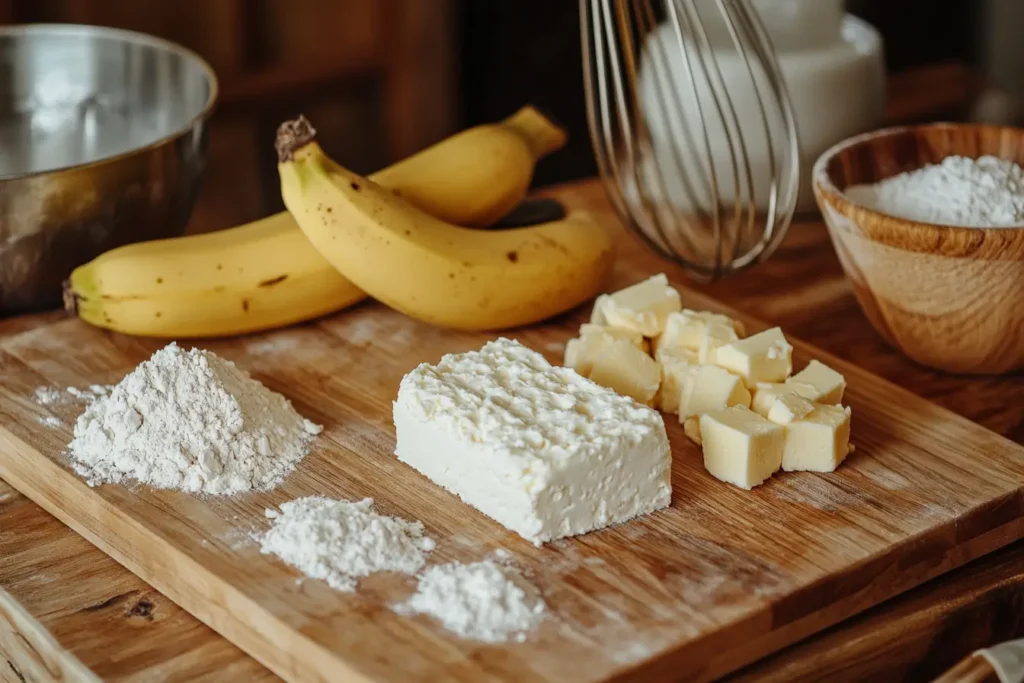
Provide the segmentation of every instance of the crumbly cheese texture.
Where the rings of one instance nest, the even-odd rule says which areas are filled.
[[[681,299],[678,291],[670,285],[665,274],[657,274],[645,280],[603,298],[599,297],[600,311],[595,307],[595,314],[590,322],[603,322],[614,327],[636,331],[649,338],[658,337],[665,329],[668,318],[672,313],[681,311]]]
[[[488,516],[537,545],[563,537],[586,533],[666,507],[671,499],[671,454],[662,416],[656,411],[587,379],[568,368],[552,367],[541,355],[514,341],[498,338],[478,351],[445,355],[437,365],[422,364],[403,378],[394,407],[398,458]]]

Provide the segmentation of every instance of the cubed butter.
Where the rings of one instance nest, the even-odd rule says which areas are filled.
[[[705,414],[700,417],[699,432],[702,443],[705,468],[714,477],[748,490],[762,483],[778,470],[782,463],[785,441],[785,429],[773,423],[742,406],[737,406]]]
[[[699,416],[692,416],[684,420],[683,424],[684,434],[692,441],[698,445],[702,445],[702,440],[700,434],[700,427],[699,429],[700,420]]]
[[[571,368],[584,377],[589,377],[594,361],[602,353],[608,342],[604,337],[593,335],[571,339],[565,345],[563,366]]]
[[[585,323],[580,326],[579,336],[584,337],[590,335],[603,335],[615,339],[624,339],[642,349],[646,349],[645,340],[642,334],[634,331],[605,325],[600,325],[589,323]]]
[[[781,383],[759,383],[753,388],[752,409],[757,413],[767,417],[773,405],[778,398],[785,395],[797,395],[814,403],[837,404],[842,400],[846,384],[843,376],[820,362],[812,360],[805,369]]]
[[[746,338],[718,347],[712,362],[742,377],[749,387],[753,387],[760,382],[781,382],[789,376],[792,370],[792,347],[785,338],[779,328],[775,327]]]
[[[667,317],[664,331],[655,339],[653,345],[656,356],[663,350],[678,349],[699,350],[706,336],[706,332],[710,324],[732,328],[735,334],[731,339],[737,339],[743,336],[743,327],[741,323],[725,315],[707,311],[698,311],[687,309],[672,313]]]
[[[651,405],[659,388],[661,380],[661,365],[649,355],[627,340],[618,339],[610,342],[594,360],[589,373],[589,379],[622,395],[630,397],[642,404]]]
[[[813,401],[825,404],[837,405],[841,403],[846,385],[843,375],[817,360],[811,360],[807,366],[788,380],[790,383],[806,385],[813,387],[813,397],[806,392],[801,394]]]
[[[681,310],[681,300],[678,291],[669,284],[665,274],[659,274],[612,294],[601,304],[601,313],[607,325],[636,331],[646,337],[656,337],[664,331],[668,316]]]
[[[718,366],[704,365],[687,381],[683,385],[679,403],[679,415],[681,423],[688,417],[739,405],[748,408],[752,398],[741,378]]]
[[[843,462],[850,450],[849,446],[851,413],[849,408],[825,404],[817,404],[812,411],[802,417],[783,426],[785,436],[782,463],[782,469],[786,471],[799,471],[832,472]],[[773,411],[780,405],[780,401],[773,406]]]
[[[718,349],[721,347],[736,341],[740,338],[734,327],[714,320],[706,326],[699,345],[698,354],[701,363],[714,363]]]
[[[584,323],[580,328],[579,337],[568,341],[565,348],[563,365],[572,368],[585,377],[589,377],[594,360],[615,340],[625,340],[647,353],[647,343],[645,337],[635,332],[601,325]]]
[[[604,308],[611,297],[607,294],[602,294],[596,297],[592,311],[590,322],[592,324],[604,326],[607,325],[607,319],[604,313]]]
[[[675,414],[679,412],[680,400],[684,387],[700,369],[696,352],[690,349],[678,348],[670,350],[665,350],[659,355],[658,359],[661,365],[662,378],[659,393],[658,407],[661,411]]]
[[[758,382],[751,390],[752,396],[751,407],[753,411],[765,417],[767,417],[773,404],[779,396],[789,393],[796,393],[791,386],[787,388],[786,383]]]
[[[776,399],[769,410],[767,417],[771,422],[782,425],[786,425],[802,419],[815,409],[815,404],[803,397],[795,394],[783,394]]]

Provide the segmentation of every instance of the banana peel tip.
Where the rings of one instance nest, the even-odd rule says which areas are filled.
[[[63,280],[62,289],[62,296],[64,309],[71,315],[77,316],[79,308],[79,295],[73,291],[70,279]]]
[[[292,160],[294,153],[316,139],[316,131],[306,117],[300,114],[296,119],[285,121],[278,128],[275,140],[275,147],[278,157],[278,161],[282,163]]]

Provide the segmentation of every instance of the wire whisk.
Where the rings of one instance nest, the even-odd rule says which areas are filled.
[[[782,240],[795,210],[799,185],[799,146],[792,106],[767,32],[749,0],[580,0],[582,47],[588,122],[598,168],[610,199],[623,220],[657,252],[685,267],[697,280],[709,281],[765,260]]]

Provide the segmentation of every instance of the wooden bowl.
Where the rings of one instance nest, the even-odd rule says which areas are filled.
[[[852,202],[843,192],[848,186],[874,182],[958,155],[974,158],[988,154],[1024,165],[1024,130],[1006,127],[958,124],[932,124],[923,126],[890,128],[851,138],[826,151],[816,162],[812,177],[815,196],[844,269],[852,282],[859,304],[875,329],[891,344],[919,363],[950,372],[977,374],[997,374],[1024,368],[1024,228],[975,228],[942,226],[890,216]]]

